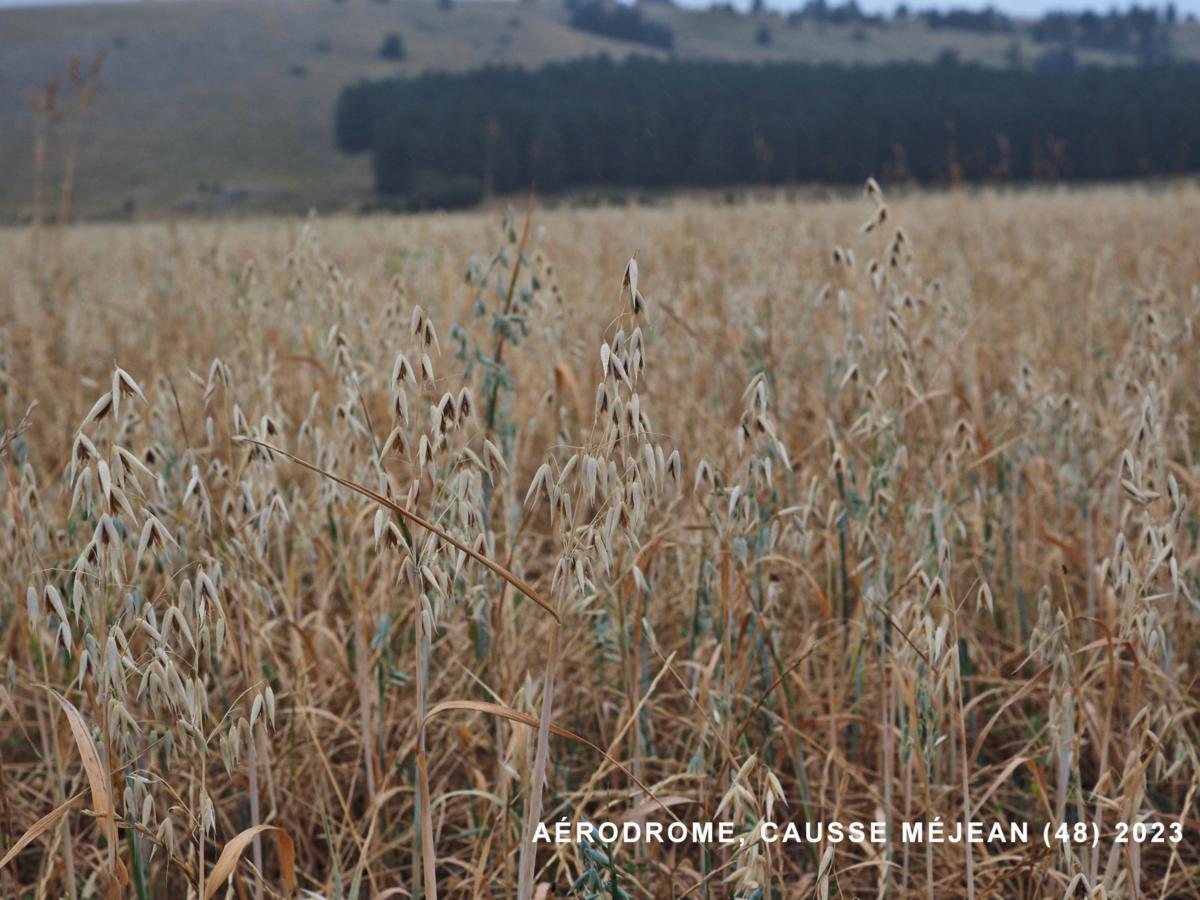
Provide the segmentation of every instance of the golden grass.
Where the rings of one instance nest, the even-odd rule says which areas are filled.
[[[916,195],[806,204],[767,201],[726,208],[698,199],[652,209],[536,212],[526,233],[523,214],[70,228],[35,262],[27,231],[0,233],[3,438],[0,742],[0,895],[279,896],[290,887],[324,897],[565,895],[692,896],[1191,896],[1200,870],[1197,811],[1197,519],[1195,438],[1200,190],[1173,189]],[[1029,845],[761,843],[762,822],[926,821],[1030,821]],[[530,845],[532,823],[730,819],[746,840],[728,847]],[[1042,823],[1098,823],[1100,846],[1043,847]],[[1116,844],[1118,823],[1145,820],[1179,830],[1179,843]]]

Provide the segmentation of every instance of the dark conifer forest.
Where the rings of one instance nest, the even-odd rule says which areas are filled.
[[[1071,71],[996,70],[953,62],[860,67],[665,61],[635,57],[619,63],[602,57],[527,71],[511,67],[360,83],[344,89],[336,110],[336,139],[345,152],[371,154],[378,191],[408,196],[419,205],[458,205],[473,202],[483,191],[558,190],[588,187],[648,188],[821,182],[853,184],[871,174],[931,184],[957,181],[1101,180],[1176,174],[1200,170],[1200,121],[1195,104],[1200,94],[1200,67],[1181,65],[1079,68]]]

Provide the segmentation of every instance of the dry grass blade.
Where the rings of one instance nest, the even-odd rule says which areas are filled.
[[[272,452],[278,453],[296,464],[369,498],[417,525],[435,534],[490,570],[548,612],[558,622],[562,622],[558,611],[532,587],[504,567],[482,555],[443,529],[365,486],[333,474],[305,460],[275,446],[240,434],[234,439],[239,442],[253,444]]]
[[[276,826],[261,824],[244,830],[226,843],[205,885],[204,898],[209,900],[234,871],[241,856],[257,835],[269,831],[274,833],[278,852],[281,875],[284,885],[286,897],[295,893],[295,851],[294,844],[289,834],[283,829]]]
[[[111,847],[116,847],[117,832],[110,780],[102,764],[88,728],[77,708],[62,695],[52,689],[48,688],[59,702],[65,712],[82,761],[89,784],[94,809],[101,823]]]
[[[0,870],[4,869],[9,863],[19,855],[21,851],[56,824],[70,809],[85,796],[85,791],[80,791],[33,824],[9,849],[0,862]]]

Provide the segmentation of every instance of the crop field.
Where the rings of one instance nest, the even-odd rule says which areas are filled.
[[[1200,189],[1193,183],[1070,191],[896,193],[871,183],[854,199],[719,202],[698,196],[647,208],[491,210],[452,215],[88,226],[0,233],[0,897],[780,897],[1192,897],[1200,894],[1200,546],[1197,376],[1200,372]],[[557,825],[731,822],[732,841],[535,840]],[[1030,828],[1028,841],[900,840],[905,823],[938,823]],[[880,823],[890,840],[838,839],[831,823]],[[771,841],[790,822],[809,840]]]

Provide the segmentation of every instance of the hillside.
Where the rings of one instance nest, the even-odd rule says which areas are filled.
[[[113,216],[137,212],[290,209],[356,204],[369,197],[371,180],[365,159],[341,155],[333,145],[332,112],[339,89],[359,79],[430,70],[463,70],[491,63],[527,66],[605,53],[618,58],[633,52],[663,55],[661,51],[577,31],[568,26],[568,12],[558,0],[457,2],[447,11],[426,0],[259,0],[182,0],[170,3],[20,9],[0,11],[0,145],[0,219],[27,217],[33,188],[31,88],[63,76],[72,53],[88,61],[101,50],[106,57],[94,107],[87,117],[79,160],[76,209],[85,216]],[[643,7],[646,18],[667,25],[675,34],[674,56],[687,59],[839,61],[870,64],[900,60],[930,61],[951,49],[961,58],[996,66],[1009,64],[1015,45],[1026,64],[1042,52],[1024,28],[1011,35],[930,29],[922,22],[890,22],[887,26],[792,24],[778,15],[748,16],[689,11],[656,4]],[[1173,28],[1172,51],[1177,58],[1200,59],[1200,26],[1185,24]],[[389,32],[401,36],[406,58],[398,62],[381,60],[378,49]],[[50,173],[61,162],[68,129],[60,124],[50,136]],[[1082,51],[1080,61],[1119,62],[1119,57]]]

